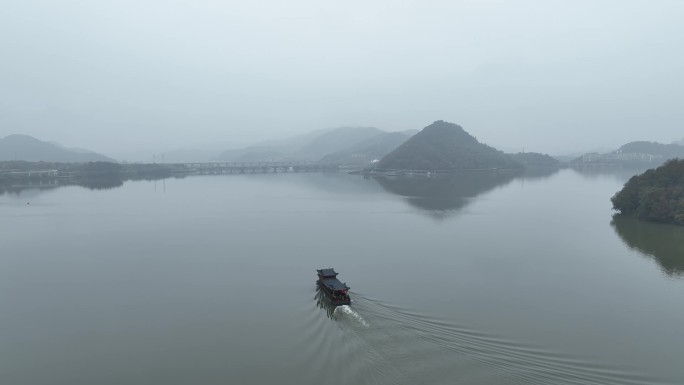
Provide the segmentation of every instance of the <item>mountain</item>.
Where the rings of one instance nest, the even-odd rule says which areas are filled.
[[[238,156],[234,158],[234,161],[243,162],[277,162],[294,160],[295,158],[288,154],[288,153],[281,150],[264,148],[265,149],[255,149],[242,153]],[[296,160],[303,160],[301,159],[297,159]]]
[[[459,125],[442,121],[436,121],[412,137],[380,160],[375,167],[379,170],[462,170],[483,169],[519,169],[523,166],[502,152],[479,142]]]
[[[684,138],[678,141],[673,142],[673,144],[675,144],[679,145],[684,146]]]
[[[384,133],[384,131],[371,127],[340,127],[342,128],[317,130],[309,133],[288,138],[282,140],[262,142],[255,145],[240,149],[228,150],[219,155],[215,160],[226,161],[263,162],[274,161],[317,161],[329,154],[341,151],[363,141]]]
[[[421,131],[417,129],[408,129],[410,130],[406,130],[399,132],[410,137]]]
[[[0,140],[0,161],[8,161],[12,160],[56,162],[74,163],[104,161],[105,162],[117,162],[113,159],[91,151],[80,149],[70,149],[57,144],[41,141],[31,136],[15,134],[6,137]]]
[[[255,146],[262,147],[273,148],[277,147],[282,148],[289,148],[294,150],[302,148],[313,140],[328,132],[335,130],[335,128],[327,128],[325,129],[318,129],[302,134],[286,137],[287,138],[265,140],[259,143]]]
[[[195,148],[180,148],[168,151],[155,153],[154,155],[148,155],[145,159],[146,162],[154,161],[168,164],[179,163],[198,163],[209,162],[217,156],[221,151],[212,151],[207,149]]]
[[[227,150],[221,153],[213,159],[217,161],[232,162],[258,162],[281,161],[286,161],[293,160],[290,156],[293,150],[283,147],[273,147],[267,146],[255,145],[244,148]]]
[[[524,153],[509,154],[514,160],[528,167],[554,167],[559,166],[560,162],[559,160],[547,154],[544,154],[532,152],[526,152]]]
[[[337,152],[353,146],[360,142],[365,141],[384,133],[386,132],[373,127],[342,127],[327,132],[315,138],[294,154],[296,158],[307,160],[319,160],[329,154]]]
[[[414,132],[409,131],[407,132],[397,132],[383,133],[357,143],[345,149],[327,155],[322,158],[320,162],[333,163],[347,165],[366,165],[370,164],[375,160],[380,159],[402,144],[412,136]]]

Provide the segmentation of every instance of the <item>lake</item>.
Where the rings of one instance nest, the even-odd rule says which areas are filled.
[[[0,383],[9,384],[362,384],[684,384],[684,305],[684,228],[613,218],[610,199],[632,174],[565,170],[520,176],[490,173],[464,173],[446,178],[372,178],[342,173],[296,173],[208,176],[125,183],[116,189],[90,189],[76,186],[18,189],[0,194],[1,267],[0,272]],[[334,267],[351,288],[352,306],[331,308],[315,290],[316,268]]]

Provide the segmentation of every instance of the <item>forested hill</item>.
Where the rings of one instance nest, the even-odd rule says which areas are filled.
[[[655,169],[651,169],[640,175],[632,177],[620,191],[612,197],[613,208],[622,214],[650,221],[684,225],[684,160],[674,159]]]
[[[509,154],[514,160],[522,164],[527,167],[557,167],[560,165],[560,161],[558,159],[554,158],[547,154],[543,154],[534,152],[526,152],[524,153]]]
[[[341,128],[319,130],[281,140],[266,142],[240,149],[228,150],[219,155],[215,160],[234,162],[262,162],[285,161],[320,161],[324,156],[345,150],[358,144],[387,133],[374,127],[339,127]]]
[[[502,152],[477,141],[477,139],[465,131],[461,126],[443,121],[436,121],[409,139],[400,146],[380,160],[375,167],[379,170],[463,170],[482,169],[519,169],[524,166]]]

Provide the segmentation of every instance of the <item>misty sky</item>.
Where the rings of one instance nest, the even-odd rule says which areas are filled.
[[[390,131],[421,128],[439,119],[458,123],[483,142],[505,149],[522,149],[558,154],[601,147],[614,148],[633,139],[669,142],[684,137],[684,1],[503,1],[364,1],[106,0],[19,0],[2,2],[0,22],[0,136],[21,132],[74,147],[84,147],[113,156],[138,151],[164,151],[179,147],[215,146],[238,147],[261,139],[278,138],[322,128],[353,125],[373,126]]]

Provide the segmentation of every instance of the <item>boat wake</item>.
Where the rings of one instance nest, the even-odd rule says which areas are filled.
[[[452,384],[457,383],[480,384],[533,384],[556,385],[587,385],[591,384],[624,385],[667,384],[659,380],[618,368],[603,366],[589,359],[583,360],[538,347],[530,346],[498,337],[372,300],[355,293],[352,306],[335,306],[328,315],[339,327],[338,341],[329,343],[345,353],[340,358],[354,371],[347,371],[344,375],[351,382],[343,381],[339,383],[372,384]]]
[[[357,322],[365,327],[370,327],[367,321],[357,312],[353,308],[348,305],[343,305],[341,306],[337,306],[334,312],[334,316],[339,316],[338,319],[345,317],[352,320]]]

